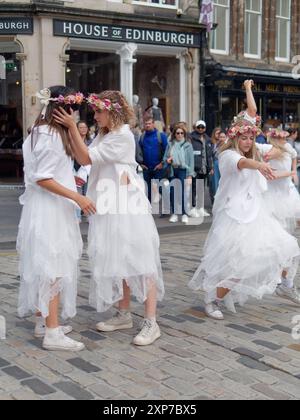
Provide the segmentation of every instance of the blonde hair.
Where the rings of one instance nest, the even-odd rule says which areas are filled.
[[[261,156],[257,148],[256,147],[256,142],[254,141],[251,149],[248,153],[244,154],[240,149],[238,143],[241,135],[240,135],[233,138],[228,138],[227,142],[223,145],[222,145],[220,149],[220,153],[222,153],[227,150],[234,150],[238,152],[240,154],[244,155],[246,158],[251,159],[258,161],[262,161]]]
[[[285,153],[287,153],[287,149],[286,151],[285,145],[281,144],[280,145],[280,140],[283,140],[279,138],[276,138],[268,136],[268,143],[280,151],[280,155],[279,159],[281,159],[283,158]]]
[[[106,99],[110,100],[112,104],[119,104],[121,108],[119,109],[114,109],[109,111],[109,123],[108,127],[100,128],[100,133],[104,135],[111,131],[119,129],[122,125],[127,124],[131,126],[135,124],[135,119],[136,119],[133,107],[130,106],[125,97],[120,91],[112,91],[108,90],[102,92],[98,95],[99,99],[104,100]]]

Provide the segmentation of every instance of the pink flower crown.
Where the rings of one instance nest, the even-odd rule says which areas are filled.
[[[290,135],[288,132],[278,128],[271,128],[267,134],[267,136],[268,138],[277,139],[277,138],[282,139],[288,138]]]
[[[113,103],[111,100],[107,99],[101,99],[95,94],[91,94],[86,100],[89,106],[95,111],[103,111],[103,110],[120,112],[122,110],[122,106],[118,103]]]
[[[60,95],[59,97],[55,98],[51,98],[50,101],[56,102],[60,104],[69,105],[80,105],[84,102],[85,98],[83,94],[79,92],[78,92],[75,94],[68,95],[66,96]]]
[[[235,138],[245,134],[250,134],[256,137],[260,134],[261,134],[261,129],[257,126],[252,124],[246,120],[239,120],[231,126],[229,130],[227,131],[227,135],[231,140],[235,139]]]

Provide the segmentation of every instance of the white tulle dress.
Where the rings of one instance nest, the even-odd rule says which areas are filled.
[[[128,125],[124,125],[117,131],[111,132],[103,137],[98,136],[90,147],[89,152],[92,164],[87,195],[97,204],[97,214],[90,218],[88,251],[92,269],[92,277],[90,291],[90,303],[99,312],[103,312],[123,298],[123,280],[126,281],[136,299],[141,303],[145,302],[149,291],[155,284],[157,288],[157,299],[162,301],[164,294],[164,287],[159,250],[160,244],[158,233],[151,212],[151,208],[146,196],[143,180],[139,177],[136,170],[137,166],[135,159],[135,143],[133,135]]]
[[[194,290],[202,290],[206,292],[206,304],[216,300],[216,288],[226,288],[231,290],[231,296],[234,303],[244,304],[250,296],[260,299],[266,294],[272,294],[280,281],[283,269],[287,269],[291,278],[295,277],[297,271],[300,254],[300,250],[296,239],[288,234],[274,217],[270,215],[266,207],[263,196],[267,189],[267,183],[265,179],[258,171],[245,169],[239,171],[238,162],[243,158],[237,151],[229,150],[222,153],[219,158],[221,177],[220,187],[216,196],[213,212],[214,220],[204,250],[204,258],[188,286]]]
[[[300,196],[297,189],[292,181],[291,177],[268,182],[268,190],[265,197],[269,210],[289,233],[293,234],[297,226],[297,223],[300,219]],[[297,151],[288,143],[285,144],[286,152],[282,159],[274,160],[270,162],[271,166],[279,172],[290,172],[292,168],[292,160],[297,158]]]
[[[61,302],[63,318],[75,317],[76,313],[77,281],[78,275],[78,262],[82,252],[82,240],[78,220],[76,216],[76,205],[72,201],[47,191],[38,185],[36,181],[52,178],[66,188],[76,191],[76,187],[72,170],[73,164],[71,159],[65,152],[60,135],[54,131],[50,131],[49,126],[41,126],[34,129],[33,140],[30,135],[25,141],[23,146],[25,181],[26,190],[19,200],[23,206],[17,241],[17,249],[20,257],[19,268],[21,280],[18,312],[21,317],[39,310],[45,318],[49,315],[49,303],[59,292]]]

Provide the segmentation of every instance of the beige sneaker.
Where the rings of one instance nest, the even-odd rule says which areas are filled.
[[[280,298],[286,299],[298,305],[300,305],[300,296],[296,288],[296,287],[289,289],[282,284],[277,287],[276,292],[277,296],[282,297]]]
[[[205,305],[205,312],[208,317],[219,321],[224,320],[224,316],[220,309],[219,308],[216,303],[210,303]]]
[[[160,329],[156,321],[153,321],[146,319],[143,322],[142,327],[140,332],[133,340],[133,344],[137,345],[138,346],[145,346],[150,345],[156,341],[161,335]]]
[[[44,338],[42,347],[46,350],[53,351],[71,351],[75,352],[80,351],[85,349],[85,345],[82,343],[69,338],[65,336],[61,328],[59,327],[54,329],[50,329],[46,328],[46,333]]]
[[[111,332],[119,330],[129,329],[133,328],[133,324],[132,317],[130,312],[121,311],[117,310],[116,314],[110,319],[104,322],[101,322],[96,325],[96,329],[101,332]]]

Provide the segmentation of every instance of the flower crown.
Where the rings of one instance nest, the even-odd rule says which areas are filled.
[[[101,111],[105,110],[110,111],[115,111],[120,112],[122,108],[122,106],[118,103],[113,103],[111,100],[107,99],[100,99],[97,94],[92,94],[86,99],[89,106],[95,111]]]
[[[40,100],[41,104],[44,105],[42,112],[43,117],[45,117],[47,109],[48,106],[50,102],[55,102],[62,105],[81,105],[83,102],[85,98],[83,94],[79,92],[74,94],[66,95],[68,96],[59,95],[58,97],[52,98],[50,89],[46,88],[36,93],[36,97]]]
[[[229,130],[228,129],[227,136],[232,140],[239,136],[246,134],[250,134],[256,137],[261,133],[261,129],[257,126],[252,124],[246,120],[240,120],[234,123],[233,123]]]
[[[244,121],[248,121],[251,122],[249,119],[249,117],[246,111],[242,111],[235,117],[234,118],[232,124],[236,124],[236,123]],[[258,115],[257,114],[255,118],[256,120],[255,125],[260,128],[262,123],[262,120],[260,116]]]
[[[288,132],[278,128],[270,128],[267,134],[267,136],[268,138],[277,139],[277,138],[284,139],[288,137],[289,137],[290,134]]]

